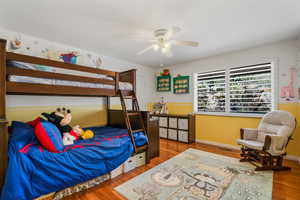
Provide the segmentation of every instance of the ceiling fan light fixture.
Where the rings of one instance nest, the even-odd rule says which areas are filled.
[[[164,46],[164,48],[169,49],[171,45],[169,44],[171,43],[165,43]]]
[[[159,45],[158,44],[154,44],[153,47],[153,48],[156,52],[159,48]]]
[[[199,43],[194,41],[180,41],[172,39],[173,35],[181,31],[182,30],[178,27],[173,27],[170,29],[159,29],[154,31],[154,39],[151,39],[150,42],[151,42],[150,46],[147,47],[141,51],[136,54],[139,55],[140,55],[150,50],[157,51],[161,52],[161,53],[167,55],[165,56],[170,57],[172,56],[172,52],[171,51],[173,47],[179,45],[179,46],[183,46],[198,47],[199,45]]]
[[[168,49],[168,48],[163,47],[161,50],[162,53],[167,53]]]

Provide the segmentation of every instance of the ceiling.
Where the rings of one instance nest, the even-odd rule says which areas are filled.
[[[40,1],[34,0],[21,1],[17,0],[2,0],[0,10],[0,26],[15,31],[93,51],[103,55],[111,56],[147,66],[155,67],[172,65],[222,53],[257,46],[263,44],[294,37],[300,34],[300,0],[163,0],[159,1],[153,0],[47,0]],[[177,46],[172,47],[174,57],[168,58],[157,52],[149,51],[137,57],[136,53],[149,45],[153,30],[163,27],[167,28],[178,26],[183,30],[180,34],[176,35],[176,39],[197,41],[201,44],[197,48]]]

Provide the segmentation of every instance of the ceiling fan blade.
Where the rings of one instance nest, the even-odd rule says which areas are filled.
[[[140,55],[154,48],[154,45],[152,45],[144,49],[137,53],[137,55]]]
[[[177,27],[178,26],[173,26],[171,29],[173,33],[177,33],[181,31],[181,28]]]
[[[181,31],[181,28],[174,26],[170,28],[166,34],[165,38],[166,36],[166,40],[168,40],[175,34]]]
[[[176,45],[184,46],[188,46],[197,47],[199,46],[199,43],[198,42],[190,41],[181,41],[173,40],[172,43]]]

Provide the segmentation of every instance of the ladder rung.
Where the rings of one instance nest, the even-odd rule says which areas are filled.
[[[124,96],[129,96],[133,95],[133,92],[131,91],[127,91],[119,90],[120,94]]]
[[[137,130],[132,130],[131,133],[144,132],[146,131],[143,129],[135,129]]]
[[[127,115],[130,116],[137,116],[141,114],[140,112],[127,112]]]
[[[136,153],[138,153],[147,149],[148,147],[147,143],[146,145],[141,146],[136,148]]]

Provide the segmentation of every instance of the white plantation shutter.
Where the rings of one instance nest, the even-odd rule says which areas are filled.
[[[265,113],[271,111],[272,105],[272,101],[271,68],[272,70],[271,63],[264,63],[264,64],[233,68],[230,68],[229,73],[229,88],[230,96],[229,101],[230,112],[237,113]]]
[[[204,73],[198,73],[197,76],[197,108],[198,112],[225,112],[225,70],[218,70],[220,71],[216,71]]]

